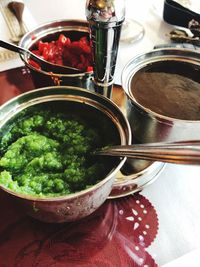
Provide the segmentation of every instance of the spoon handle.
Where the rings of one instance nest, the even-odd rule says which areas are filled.
[[[0,47],[22,54],[23,56],[27,56],[28,59],[31,59],[38,63],[39,67],[44,71],[51,72],[55,74],[77,74],[81,73],[81,70],[71,67],[67,66],[63,66],[51,63],[45,60],[44,60],[33,53],[31,51],[24,48],[8,42],[1,40],[0,41]]]
[[[28,55],[28,57],[32,59],[36,62],[41,66],[41,64],[42,62],[43,70],[46,70],[46,64],[48,69],[48,66],[50,71],[51,71],[51,65],[47,62],[44,61],[37,56],[35,55],[30,51],[26,50],[26,49],[16,45],[12,43],[7,42],[2,40],[0,40],[0,47],[19,53],[25,56]]]
[[[135,158],[147,160],[158,161],[170,163],[185,164],[200,164],[200,143],[199,139],[194,141],[187,141],[167,143],[156,143],[140,144],[123,146],[114,146],[110,148],[106,148],[95,152],[95,154],[100,155],[115,156],[122,157]]]
[[[19,46],[17,46],[14,44],[12,44],[8,42],[6,42],[2,40],[0,40],[0,47],[10,50],[14,52],[15,52],[19,53],[19,50],[22,52]]]
[[[0,47],[7,49],[11,51],[25,55],[30,55],[28,56],[37,62],[40,63],[41,61],[38,57],[29,51],[24,48],[23,48],[12,43],[7,42],[2,40],[0,40]]]

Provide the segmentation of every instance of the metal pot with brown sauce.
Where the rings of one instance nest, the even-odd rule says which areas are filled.
[[[193,140],[200,138],[200,53],[182,48],[165,48],[163,49],[156,49],[133,58],[125,67],[122,74],[122,85],[128,99],[126,110],[129,122],[131,126],[133,135],[140,143],[168,141]]]

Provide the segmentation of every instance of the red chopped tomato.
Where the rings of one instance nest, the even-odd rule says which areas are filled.
[[[44,48],[48,49],[48,44],[49,46],[48,42],[44,42],[40,41],[38,43],[38,49],[40,52],[41,54],[43,52]]]
[[[86,72],[92,72],[93,70],[93,66],[88,66]]]
[[[35,34],[34,36],[33,34],[31,37],[31,40],[35,40],[36,38]]]
[[[58,45],[59,44],[64,46],[67,45],[71,43],[71,40],[63,34],[60,34],[58,41]]]
[[[91,47],[86,37],[82,37],[79,42],[80,47],[82,48],[85,53],[90,54],[91,52]]]
[[[37,69],[41,69],[40,65],[33,60],[30,60],[29,58],[28,62],[30,65]]]
[[[40,41],[38,42],[37,49],[32,50],[35,54],[48,61],[55,64],[61,65],[65,65],[80,69],[80,70],[84,71],[91,72],[93,71],[92,62],[92,53],[90,43],[87,38],[88,37],[81,37],[79,40],[75,41],[71,41],[69,37],[67,37],[63,34],[60,34],[57,40],[54,40],[50,42],[46,42]],[[34,63],[32,64],[32,61],[30,61],[32,65],[36,67]]]
[[[32,50],[32,54],[33,53],[38,56],[42,55],[41,54],[39,50]]]
[[[42,50],[42,55],[43,59],[48,61],[49,48],[48,47],[44,47],[43,52]]]

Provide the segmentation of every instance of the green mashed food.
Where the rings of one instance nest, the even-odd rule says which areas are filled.
[[[97,161],[97,157],[91,157],[91,152],[97,148],[109,144],[102,144],[101,135],[95,127],[89,125],[77,116],[67,116],[62,113],[56,113],[52,111],[46,110],[41,111],[36,109],[28,113],[22,112],[22,115],[12,122],[7,130],[1,133],[0,166],[0,185],[15,192],[36,196],[44,197],[46,196],[51,197],[60,196],[76,192],[85,189],[101,180],[113,167],[107,166],[101,161]]]

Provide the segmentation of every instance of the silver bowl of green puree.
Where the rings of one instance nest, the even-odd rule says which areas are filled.
[[[109,99],[85,89],[67,86],[40,88],[23,94],[9,101],[0,107],[0,188],[14,200],[16,204],[32,217],[47,222],[61,222],[74,221],[89,215],[102,205],[111,192],[116,173],[121,169],[127,158],[111,158],[93,156],[91,152],[101,147],[119,144],[131,144],[131,131],[127,120],[118,107]]]

